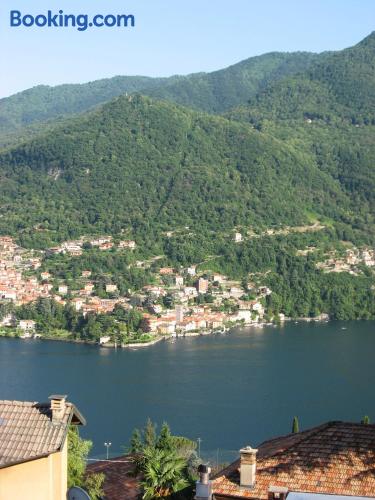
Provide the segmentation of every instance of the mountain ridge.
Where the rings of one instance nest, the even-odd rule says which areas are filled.
[[[64,84],[55,87],[40,85],[0,100],[0,143],[12,142],[13,137],[23,134],[36,135],[39,131],[38,126],[49,126],[49,122],[84,112],[126,93],[140,92],[158,98],[167,98],[178,103],[198,108],[206,102],[211,104],[202,107],[207,111],[213,111],[217,106],[218,98],[210,87],[212,80],[219,79],[216,83],[216,89],[222,85],[226,84],[226,79],[233,83],[232,75],[226,76],[227,72],[243,77],[237,82],[233,95],[227,98],[225,109],[245,101],[258,90],[258,85],[263,85],[261,80],[268,71],[268,79],[278,78],[307,66],[310,60],[319,56],[308,53],[274,53],[250,58],[213,73],[194,73],[186,76],[176,75],[164,78],[155,78],[139,76],[118,76],[81,84]],[[206,94],[204,98],[199,96],[204,88]],[[160,88],[153,95],[153,88]],[[186,91],[189,97],[183,96]],[[165,91],[161,91],[163,87],[167,87]],[[222,97],[226,93],[223,88]]]

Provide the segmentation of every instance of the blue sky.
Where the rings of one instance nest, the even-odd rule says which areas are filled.
[[[164,76],[219,69],[252,56],[272,51],[290,51],[301,50],[318,52],[326,50],[338,50],[355,44],[375,29],[375,0],[134,0],[0,0],[0,42],[1,60],[3,69],[0,82],[0,98],[39,84],[55,85],[62,83],[84,82],[118,74]],[[135,14],[137,27],[131,29],[105,28],[78,32],[73,29],[55,28],[9,28],[9,12],[12,8],[35,15],[45,12],[49,9],[58,12],[61,8],[65,13],[110,14]]]

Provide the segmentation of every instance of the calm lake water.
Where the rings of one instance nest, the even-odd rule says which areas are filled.
[[[120,454],[134,427],[143,425],[148,416],[160,424],[165,420],[169,422],[174,433],[202,439],[202,449],[208,454],[219,448],[220,460],[234,458],[239,447],[249,444],[255,445],[268,438],[289,432],[294,414],[299,417],[300,427],[304,428],[329,420],[359,421],[367,413],[375,422],[375,322],[333,322],[321,325],[301,323],[274,328],[235,330],[225,335],[194,338],[163,342],[144,350],[115,350],[90,346],[47,341],[26,341],[0,338],[0,399],[13,399],[43,401],[52,393],[68,394],[69,400],[75,403],[87,419],[88,424],[80,433],[94,441],[93,457],[105,454],[104,441],[112,441],[111,455]]]

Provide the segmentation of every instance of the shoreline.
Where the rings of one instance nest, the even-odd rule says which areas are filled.
[[[44,336],[38,333],[36,337],[25,337],[13,335],[7,335],[0,331],[0,338],[10,338],[31,341],[39,340],[43,341],[45,340],[89,345],[107,349],[141,349],[151,347],[162,341],[174,341],[180,338],[189,338],[214,335],[222,335],[228,333],[235,328],[255,328],[260,329],[266,327],[278,327],[282,326],[286,323],[296,323],[300,322],[313,323],[327,323],[333,321],[325,317],[318,317],[316,318],[286,318],[282,321],[276,322],[256,322],[247,324],[242,322],[235,323],[222,329],[218,329],[212,330],[202,329],[198,331],[184,332],[177,332],[167,335],[160,335],[149,341],[145,342],[135,342],[127,344],[116,344],[109,342],[101,345],[98,341],[67,338],[61,338],[54,336]]]

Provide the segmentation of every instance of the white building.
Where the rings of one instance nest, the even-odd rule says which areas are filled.
[[[196,267],[194,266],[190,266],[192,267],[188,267],[187,270],[187,274],[192,275],[190,276],[195,276],[196,274]]]
[[[34,320],[20,320],[19,323],[19,328],[25,332],[27,332],[34,331],[35,329],[36,324]]]
[[[183,306],[179,305],[177,306],[176,307],[176,321],[177,323],[181,323],[183,321],[184,317],[184,310]]]
[[[119,242],[119,248],[127,248],[133,250],[136,248],[136,242],[132,240],[124,240]]]
[[[198,294],[197,289],[194,287],[185,287],[183,290],[184,293],[186,297],[192,298],[196,297]]]
[[[179,287],[182,287],[184,283],[184,278],[181,276],[176,276],[175,279],[175,285]]]

